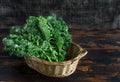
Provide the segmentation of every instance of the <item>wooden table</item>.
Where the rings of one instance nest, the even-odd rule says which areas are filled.
[[[88,30],[74,29],[70,29],[70,32],[73,36],[73,41],[79,44],[84,48],[87,49],[88,53],[79,63],[75,73],[68,77],[62,78],[54,78],[48,77],[38,73],[27,66],[23,58],[19,58],[14,56],[9,56],[9,54],[3,51],[3,49],[2,38],[9,34],[9,30],[0,30],[0,82],[120,82],[120,30],[118,29],[100,29]]]

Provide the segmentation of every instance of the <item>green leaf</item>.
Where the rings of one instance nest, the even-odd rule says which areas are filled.
[[[13,26],[10,31],[10,35],[6,37],[3,40],[3,44],[4,42],[5,47],[4,49],[10,53],[16,55],[20,57],[27,56],[32,56],[46,60],[52,62],[52,61],[59,62],[65,61],[66,53],[67,48],[69,47],[72,41],[71,36],[68,31],[68,27],[62,18],[56,18],[58,17],[54,14],[46,17],[42,16],[34,17],[36,16],[31,16],[26,20],[26,24],[23,27],[19,26]]]

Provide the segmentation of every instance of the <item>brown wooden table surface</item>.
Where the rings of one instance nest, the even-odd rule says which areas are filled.
[[[23,58],[19,58],[15,56],[9,56],[9,54],[3,51],[3,49],[2,38],[8,35],[9,31],[10,30],[2,30],[1,28],[0,33],[0,82],[120,82],[120,29],[100,29],[88,30],[74,29],[70,29],[70,33],[72,34],[73,40],[75,42],[79,44],[84,48],[87,49],[88,53],[82,60],[81,59],[75,72],[75,73],[68,77],[62,78],[56,78],[48,77],[38,73],[27,66]]]

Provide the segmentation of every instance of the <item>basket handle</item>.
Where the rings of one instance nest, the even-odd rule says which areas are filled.
[[[79,60],[83,57],[88,53],[88,51],[84,49],[83,49],[79,51],[79,55],[75,58],[72,60],[71,65],[74,61]]]

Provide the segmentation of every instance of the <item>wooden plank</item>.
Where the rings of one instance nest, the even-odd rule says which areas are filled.
[[[80,61],[75,72],[75,73],[68,77],[62,78],[55,78],[47,77],[33,70],[27,66],[24,60],[24,58],[20,58],[15,56],[9,56],[9,54],[3,51],[2,51],[4,46],[3,46],[2,42],[2,38],[8,35],[8,31],[0,31],[0,71],[0,81],[7,82],[49,82],[47,81],[52,82],[119,82],[120,80],[120,49],[119,47],[120,43],[119,33],[120,35],[120,30],[110,30],[112,29],[106,30],[90,30],[72,29],[74,30],[70,30],[70,31],[73,36],[73,41],[77,42],[79,44],[88,51],[88,54],[83,58]],[[105,41],[105,45],[104,43]]]

